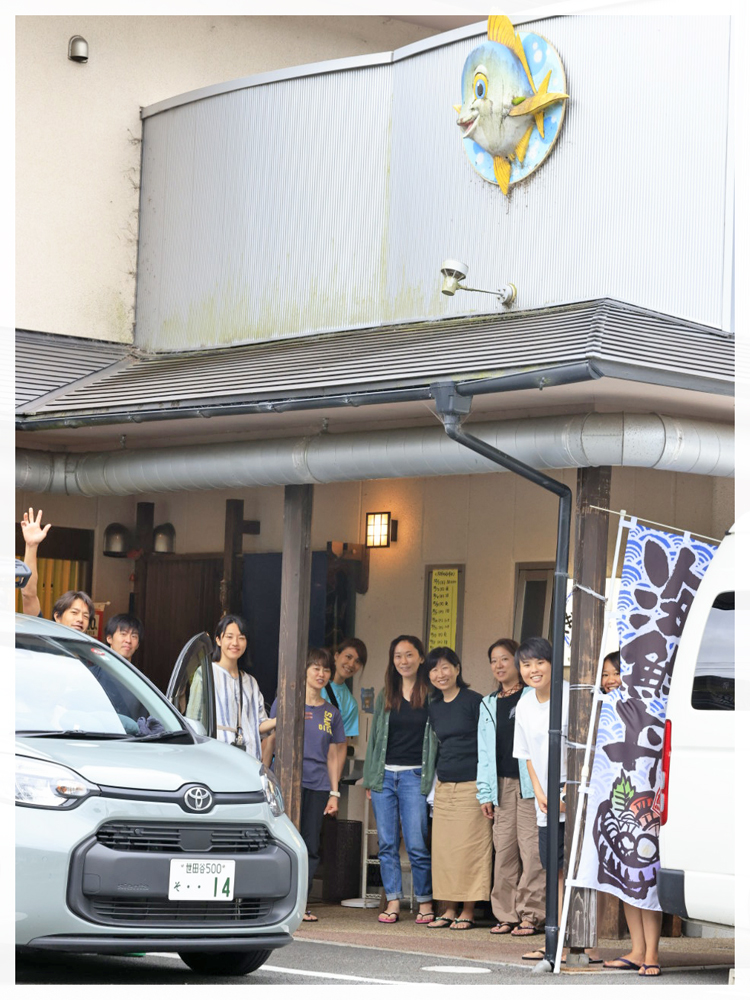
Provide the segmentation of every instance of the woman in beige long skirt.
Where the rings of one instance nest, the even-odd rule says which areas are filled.
[[[427,926],[431,928],[448,928],[459,931],[473,929],[475,902],[490,898],[492,839],[491,824],[485,816],[477,798],[477,728],[482,697],[469,689],[462,676],[461,663],[456,653],[448,647],[436,647],[426,657],[430,681],[438,694],[428,705],[429,722],[438,739],[437,776],[434,804],[432,839],[433,898],[443,900],[445,910]]]

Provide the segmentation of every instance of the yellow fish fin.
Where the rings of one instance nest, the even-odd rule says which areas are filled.
[[[494,175],[503,194],[507,196],[510,181],[511,165],[509,161],[502,157],[497,156],[493,157]]]
[[[543,93],[539,92],[516,106],[511,107],[509,115],[515,117],[530,114],[536,115],[538,111],[542,111],[552,104],[562,100],[568,99],[569,95],[562,93]]]
[[[516,147],[515,154],[519,162],[523,163],[527,152],[529,143],[533,130],[533,126],[529,125],[528,129]]]
[[[488,19],[488,40],[497,42],[506,46],[517,56],[523,67],[533,91],[536,92],[532,75],[528,65],[523,45],[512,24],[508,17],[504,15],[490,15]]]
[[[540,111],[534,115],[534,120],[541,137],[544,138],[544,111]]]
[[[455,110],[457,114],[460,114],[462,106],[459,104],[455,105],[452,105],[453,109]]]

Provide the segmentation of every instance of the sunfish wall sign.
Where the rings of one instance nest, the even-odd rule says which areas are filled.
[[[464,66],[462,78],[462,105],[454,105],[466,153],[472,165],[485,180],[497,184],[507,197],[510,186],[523,180],[539,167],[548,155],[560,132],[568,97],[564,69],[559,55],[547,40],[533,32],[516,32],[507,16],[493,15],[488,18],[488,40],[470,53]]]

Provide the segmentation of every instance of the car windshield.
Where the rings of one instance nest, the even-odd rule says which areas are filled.
[[[139,676],[134,669],[105,647],[95,641],[23,634],[16,637],[16,730],[18,734],[55,735],[59,733],[84,738],[87,734],[112,739],[139,739],[180,732],[184,729],[181,720],[168,703]]]

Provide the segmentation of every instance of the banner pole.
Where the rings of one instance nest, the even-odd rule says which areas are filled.
[[[571,864],[565,880],[561,921],[561,931],[557,944],[554,967],[554,973],[559,973],[560,969],[570,903],[571,891],[578,874],[578,846],[581,838],[588,791],[588,781],[592,751],[592,743],[595,738],[598,716],[599,692],[607,639],[607,624],[612,616],[612,606],[622,541],[625,530],[629,530],[636,519],[626,517],[626,511],[621,509],[614,551],[610,581],[610,591],[605,603],[604,625],[595,682],[596,695],[589,722],[589,728],[583,766],[581,773],[570,858]],[[572,874],[570,868],[576,868]]]

